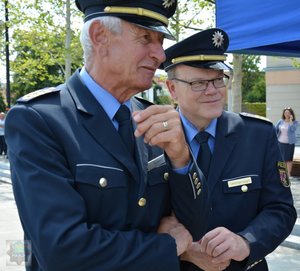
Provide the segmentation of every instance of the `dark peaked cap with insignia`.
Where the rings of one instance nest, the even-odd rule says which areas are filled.
[[[195,34],[181,41],[165,50],[166,58],[165,62],[159,67],[167,71],[179,64],[184,64],[190,66],[202,68],[206,68],[218,70],[225,70],[232,69],[223,62],[226,60],[227,55],[225,53],[228,47],[229,43],[228,35],[221,29],[215,28],[205,30]]]
[[[85,22],[93,18],[100,16],[114,16],[148,29],[163,33],[165,37],[174,40],[173,36],[167,27],[168,25],[168,20],[174,13],[176,9],[177,5],[177,0],[126,0],[76,0],[76,4],[79,10],[83,12],[85,16]]]

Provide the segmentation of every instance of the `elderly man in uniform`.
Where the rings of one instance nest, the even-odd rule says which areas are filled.
[[[268,270],[265,256],[274,250],[290,233],[297,217],[290,189],[290,183],[285,174],[286,168],[281,157],[274,128],[271,122],[253,115],[228,112],[223,110],[226,100],[226,85],[229,77],[223,72],[229,68],[224,63],[226,57],[225,53],[229,43],[227,34],[222,29],[209,29],[198,33],[180,42],[166,50],[166,61],[162,64],[168,75],[167,86],[172,97],[178,105],[187,140],[202,171],[210,193],[210,213],[208,217],[208,230],[198,242],[194,242],[187,252],[182,255],[181,259],[195,263],[200,269],[190,264],[188,270],[218,270],[226,267],[230,260],[230,264],[225,270],[232,271],[247,270],[264,271]],[[187,264],[183,262],[186,269]]]
[[[196,165],[191,159],[178,113],[170,106],[156,106],[133,95],[150,88],[155,71],[166,58],[162,45],[164,37],[173,38],[167,28],[168,20],[174,13],[177,5],[176,0],[141,0],[135,1],[95,0],[77,0],[76,5],[86,15],[81,37],[84,52],[85,66],[76,71],[66,83],[59,86],[36,91],[20,98],[7,117],[6,130],[14,193],[25,236],[25,244],[28,263],[27,270],[84,271],[179,271],[179,256],[190,246],[192,241],[190,233],[203,228],[205,219],[197,214],[202,211],[205,216],[207,199],[204,185],[198,177]],[[179,223],[172,213],[186,226]]]

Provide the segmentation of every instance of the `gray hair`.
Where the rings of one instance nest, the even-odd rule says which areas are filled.
[[[84,62],[87,63],[91,59],[92,55],[92,46],[89,34],[89,29],[91,25],[94,21],[98,21],[102,23],[107,29],[113,33],[117,34],[121,33],[122,29],[121,23],[121,19],[116,17],[110,16],[104,16],[102,17],[98,17],[90,20],[84,23],[81,33],[80,37],[80,41],[82,45],[84,53],[83,58],[84,56]]]
[[[175,67],[170,69],[170,70],[167,71],[167,76],[169,80],[170,80],[176,77],[176,65]]]

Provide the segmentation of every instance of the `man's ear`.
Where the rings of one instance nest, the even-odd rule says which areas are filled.
[[[105,26],[99,21],[94,21],[91,25],[89,29],[89,34],[91,42],[92,43],[94,48],[98,48],[100,45],[101,47],[107,43],[107,36],[108,32]]]
[[[171,96],[174,101],[178,100],[177,99],[176,91],[175,90],[175,86],[172,80],[167,79],[166,82],[167,87]]]

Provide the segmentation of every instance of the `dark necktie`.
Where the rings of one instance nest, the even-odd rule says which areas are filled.
[[[134,156],[134,138],[132,125],[131,120],[131,116],[129,108],[125,105],[121,105],[115,115],[115,119],[119,122],[119,127],[118,131],[124,143],[127,147],[133,158]]]
[[[199,132],[195,137],[197,141],[198,141],[200,145],[200,149],[198,154],[197,161],[199,167],[202,171],[206,178],[208,177],[209,168],[212,155],[208,144],[208,140],[210,135],[206,132]]]

